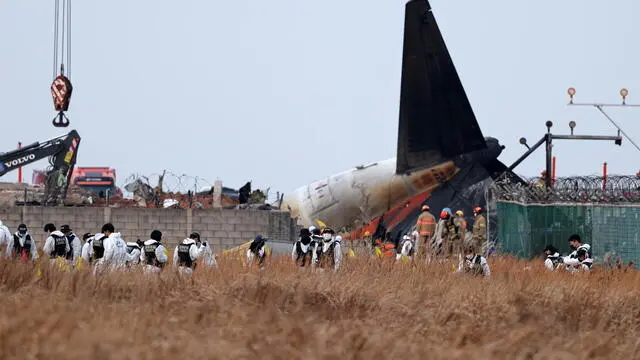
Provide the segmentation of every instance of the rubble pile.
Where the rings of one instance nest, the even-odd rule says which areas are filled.
[[[34,185],[23,183],[10,183],[2,182],[0,185],[0,206],[8,206],[25,205],[38,205],[43,202],[45,191],[44,185]],[[71,185],[68,189],[65,204],[78,206],[83,205],[87,206],[92,204],[92,195],[83,189],[79,187]]]
[[[203,209],[218,207],[225,208],[256,208],[268,210],[273,208],[266,203],[268,191],[257,190],[251,191],[251,182],[248,182],[238,190],[223,187],[221,182],[217,181],[216,190],[212,187],[202,189],[198,192],[179,192],[163,191],[162,176],[156,186],[151,186],[147,178],[139,177],[124,186],[124,190],[133,194],[133,198],[122,198],[122,191],[116,191],[117,195],[108,197],[90,192],[83,188],[73,184],[69,184],[64,206],[113,207],[132,208],[136,207],[147,208],[186,208]],[[28,205],[41,205],[45,195],[45,186],[41,184],[13,183],[0,183],[0,206],[6,207]]]

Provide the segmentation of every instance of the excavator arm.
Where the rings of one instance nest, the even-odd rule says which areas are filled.
[[[42,204],[62,204],[66,197],[67,191],[77,156],[77,152],[80,141],[80,136],[76,130],[73,130],[67,134],[44,142],[37,142],[13,151],[0,154],[0,177],[11,171],[48,157],[50,165],[47,169],[45,183],[45,192]]]

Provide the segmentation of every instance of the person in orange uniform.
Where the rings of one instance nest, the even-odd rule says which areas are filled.
[[[436,220],[434,216],[430,212],[430,208],[428,204],[423,204],[421,210],[422,212],[419,217],[416,224],[416,230],[419,235],[418,240],[415,246],[416,257],[423,257],[430,250],[428,250],[431,246],[431,241],[435,230],[436,224]]]

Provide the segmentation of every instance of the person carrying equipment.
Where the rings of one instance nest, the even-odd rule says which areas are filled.
[[[66,254],[71,250],[67,238],[64,233],[56,229],[55,225],[51,223],[47,223],[43,229],[48,236],[43,247],[44,254],[49,256],[50,262],[52,264],[58,265],[62,266],[62,261],[65,261]]]
[[[180,273],[187,275],[191,275],[197,266],[197,261],[203,253],[208,245],[205,243],[198,247],[198,242],[200,242],[200,235],[194,232],[175,247],[174,252],[173,261],[174,265]]]
[[[168,259],[168,251],[161,243],[162,233],[158,230],[153,230],[150,235],[150,239],[145,241],[143,244],[143,250],[140,258],[141,262],[144,266],[143,270],[147,273],[159,273],[164,267]]]

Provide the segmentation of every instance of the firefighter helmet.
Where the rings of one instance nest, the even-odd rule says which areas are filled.
[[[322,236],[324,241],[330,241],[335,233],[334,230],[328,227],[327,227],[322,230]]]
[[[474,216],[475,215],[476,215],[482,212],[483,210],[483,208],[479,206],[478,206],[473,209]]]

